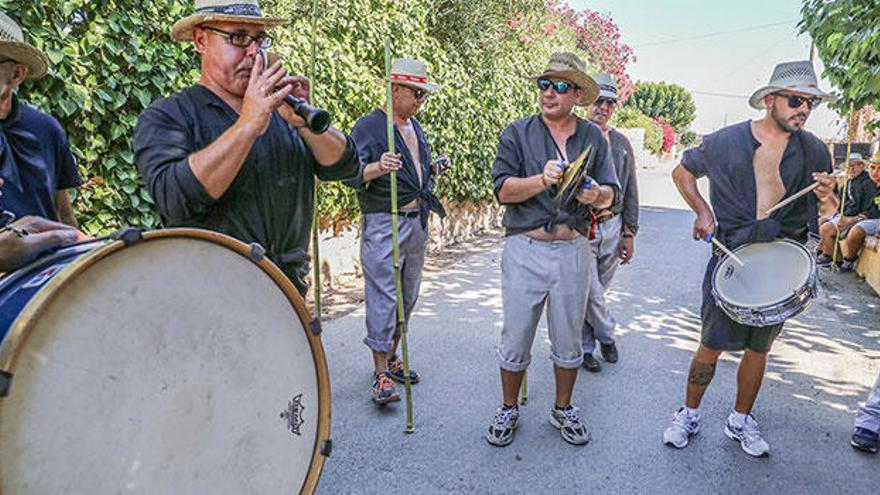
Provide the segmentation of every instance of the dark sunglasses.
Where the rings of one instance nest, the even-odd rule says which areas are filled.
[[[411,91],[416,99],[421,101],[428,97],[429,92],[426,90],[405,85],[398,84],[395,86],[399,86],[407,89]]]
[[[600,107],[607,104],[610,108],[614,108],[617,104],[617,100],[615,99],[604,97],[599,97],[594,103],[595,106]]]
[[[779,97],[786,98],[789,108],[793,109],[797,109],[806,102],[808,109],[812,109],[820,103],[821,99],[817,97],[810,97],[808,98],[796,95],[792,95],[777,93],[773,94]]]
[[[564,94],[571,90],[575,90],[579,89],[579,87],[571,83],[564,81],[553,81],[546,79],[538,79],[537,82],[538,89],[542,92],[547,90],[548,88],[552,87],[555,92],[559,94]]]
[[[200,26],[206,30],[215,33],[226,39],[229,44],[241,48],[248,48],[252,43],[256,43],[259,48],[268,48],[272,46],[273,40],[267,33],[261,33],[256,36],[252,36],[244,32],[230,32],[208,26]]]

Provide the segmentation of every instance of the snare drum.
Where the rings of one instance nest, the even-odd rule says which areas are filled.
[[[727,256],[718,261],[712,275],[712,293],[718,306],[733,320],[744,325],[760,327],[780,324],[806,310],[817,292],[815,259],[803,245],[792,240],[780,239],[772,242],[749,244],[737,248],[733,252],[745,265],[741,266]]]
[[[146,233],[128,243],[120,241],[64,249],[0,279],[0,494],[39,493],[289,493],[314,491],[329,449],[330,393],[327,366],[321,340],[306,329],[309,316],[296,289],[278,268],[260,255],[261,250],[216,233],[189,229],[172,229]]]

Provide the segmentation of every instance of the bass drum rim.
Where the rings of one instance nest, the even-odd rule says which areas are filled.
[[[171,228],[142,233],[142,242],[161,239],[178,238],[199,239],[223,246],[248,259],[265,272],[283,292],[292,305],[301,323],[311,349],[317,378],[318,402],[318,420],[316,440],[307,476],[299,493],[315,493],[326,459],[323,453],[323,443],[329,440],[331,427],[331,395],[328,364],[321,339],[309,330],[311,317],[299,292],[283,272],[266,257],[256,260],[252,253],[252,246],[224,234],[201,229],[185,228]],[[30,334],[27,330],[43,309],[51,303],[64,287],[87,269],[103,259],[125,248],[128,244],[120,239],[82,255],[79,261],[65,268],[42,288],[28,303],[13,323],[0,345],[0,370],[14,374],[18,349],[22,346]],[[0,479],[0,495],[4,493]],[[0,410],[3,403],[0,399]]]

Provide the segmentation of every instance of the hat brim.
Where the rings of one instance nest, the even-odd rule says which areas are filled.
[[[546,71],[538,75],[527,77],[531,80],[536,80],[542,78],[550,78],[567,80],[572,82],[584,91],[584,97],[576,104],[579,106],[589,106],[599,97],[599,88],[594,79],[587,74],[583,72],[575,70],[563,70],[561,71]]]
[[[755,91],[749,99],[749,104],[753,109],[762,110],[766,108],[764,101],[764,97],[770,94],[781,91],[788,91],[813,95],[820,98],[823,102],[834,101],[839,98],[835,95],[827,93],[813,86],[795,86],[786,87],[780,86],[765,86]]]
[[[194,14],[180,20],[173,25],[171,32],[171,39],[175,41],[192,41],[192,29],[206,22],[231,22],[261,25],[268,27],[273,27],[289,23],[288,19],[264,17],[242,16],[224,14],[208,13],[206,14]]]
[[[41,51],[29,44],[16,41],[0,41],[0,55],[28,67],[27,79],[35,80],[44,77],[48,71],[48,66],[49,62],[47,56]]]
[[[420,83],[408,81],[395,80],[390,82],[394,84],[406,86],[424,90],[429,92],[433,92],[439,89],[439,85],[431,83]],[[383,84],[385,83],[383,80]]]

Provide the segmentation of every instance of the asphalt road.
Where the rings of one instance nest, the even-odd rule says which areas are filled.
[[[495,356],[501,325],[500,238],[479,241],[475,253],[444,269],[426,273],[422,296],[410,325],[411,363],[423,376],[423,383],[414,386],[416,433],[404,434],[404,403],[380,409],[370,403],[371,358],[363,343],[363,309],[324,324],[324,339],[329,361],[333,393],[333,453],[326,465],[319,488],[320,493],[558,493],[591,491],[601,493],[773,492],[778,493],[876,493],[880,472],[880,457],[856,453],[848,444],[854,412],[880,370],[880,300],[852,275],[820,273],[822,293],[808,311],[788,324],[771,355],[766,379],[754,412],[772,449],[770,458],[752,459],[721,432],[735,394],[736,355],[725,356],[703,404],[703,430],[684,451],[662,446],[661,433],[682,401],[688,364],[699,338],[699,287],[709,247],[689,239],[692,216],[677,199],[666,171],[641,171],[640,180],[644,206],[634,263],[619,270],[608,298],[619,321],[618,345],[622,359],[596,375],[581,370],[573,398],[592,432],[592,440],[585,448],[567,445],[547,420],[553,397],[553,381],[545,321],[540,324],[529,375],[529,404],[521,408],[521,423],[513,444],[505,448],[490,447],[482,436],[500,401],[500,382]]]

